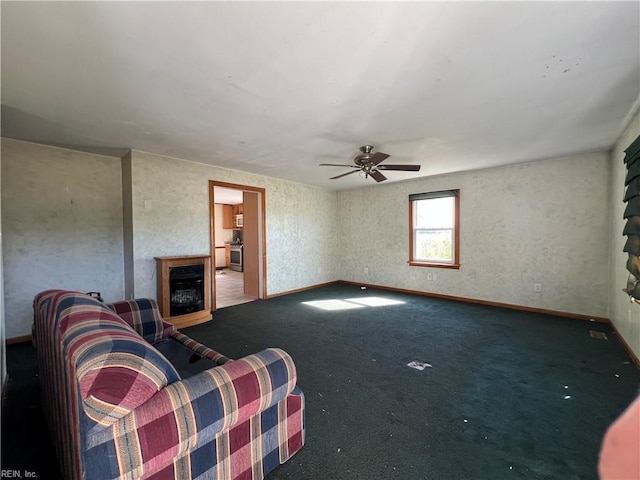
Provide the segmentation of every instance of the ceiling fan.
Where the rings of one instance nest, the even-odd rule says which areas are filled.
[[[357,155],[354,159],[355,165],[322,163],[320,166],[339,166],[352,168],[353,170],[329,179],[336,179],[358,172],[362,172],[365,178],[371,177],[377,182],[381,182],[387,179],[380,170],[397,171],[419,171],[422,166],[407,164],[403,165],[399,164],[391,164],[381,165],[381,163],[391,155],[380,152],[371,153],[374,147],[370,145],[365,145],[359,148],[362,153]]]

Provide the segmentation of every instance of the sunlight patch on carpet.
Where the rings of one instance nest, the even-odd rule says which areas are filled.
[[[371,297],[353,298],[345,299],[346,301],[374,307],[381,306],[404,304],[406,302],[386,298],[382,297],[377,297],[373,296]]]
[[[323,300],[302,302],[303,304],[311,306],[325,310],[342,310],[360,308],[364,308],[364,305],[360,305],[349,302],[342,300],[334,299],[329,300]]]
[[[337,299],[311,301],[301,302],[303,304],[326,310],[342,310],[360,308],[364,308],[365,306],[374,307],[393,305],[404,304],[405,302],[383,298],[384,297],[363,297],[359,298],[353,298],[341,300]]]

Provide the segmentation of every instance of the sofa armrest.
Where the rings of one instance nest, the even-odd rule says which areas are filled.
[[[200,343],[188,336],[174,329],[169,336],[202,357],[208,358],[219,365],[225,364],[231,360],[224,355]]]
[[[109,428],[98,431],[87,440],[87,458],[92,465],[86,465],[86,471],[109,472],[104,478],[123,476],[127,478],[143,478],[164,468],[188,450],[194,449],[211,441],[218,434],[244,422],[286,398],[295,388],[297,377],[294,362],[287,353],[279,349],[267,349],[257,353],[207,370],[185,380],[174,382],[160,391],[145,403],[120,419]]]

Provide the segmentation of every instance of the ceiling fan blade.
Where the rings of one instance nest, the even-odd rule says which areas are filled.
[[[322,163],[318,165],[321,166],[336,166],[343,167],[356,168],[360,168],[359,166],[347,164],[340,164],[326,163]]]
[[[371,155],[371,156],[368,162],[374,164],[372,165],[377,165],[383,161],[391,155],[388,155],[388,154],[380,152],[376,152]]]
[[[387,179],[382,173],[376,170],[373,170],[369,175],[377,182],[381,182]]]
[[[378,166],[378,169],[383,170],[407,171],[420,171],[421,166],[419,165],[410,165],[408,164],[404,165],[398,164],[385,164],[387,165],[382,165]]]
[[[337,176],[331,177],[329,178],[332,179],[336,179],[349,175],[353,173],[355,173],[359,170],[353,170],[348,172]]]

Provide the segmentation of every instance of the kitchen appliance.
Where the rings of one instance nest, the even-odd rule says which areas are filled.
[[[243,270],[243,244],[230,244],[230,258],[229,269],[240,272],[244,271]]]
[[[243,214],[238,214],[236,215],[235,216],[235,227],[238,228],[242,228],[243,226]]]

